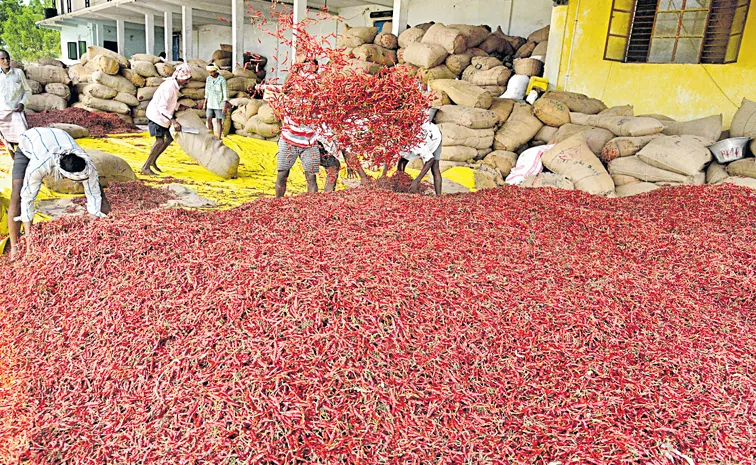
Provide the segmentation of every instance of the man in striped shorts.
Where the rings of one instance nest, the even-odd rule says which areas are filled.
[[[288,176],[297,159],[301,159],[308,187],[308,193],[316,193],[318,189],[316,176],[320,168],[320,153],[316,141],[316,132],[307,126],[299,126],[288,117],[284,117],[282,128],[278,145],[277,166],[278,172],[276,184],[276,197],[280,198],[285,195]]]

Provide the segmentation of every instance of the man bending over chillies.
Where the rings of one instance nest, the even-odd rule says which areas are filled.
[[[419,184],[426,174],[431,171],[434,181],[434,189],[437,196],[442,195],[442,180],[440,168],[440,163],[442,147],[442,135],[440,129],[432,121],[438,109],[430,108],[428,116],[428,120],[423,124],[422,128],[424,139],[422,143],[408,152],[403,153],[398,163],[397,170],[403,173],[409,161],[420,158],[425,162],[419,174],[410,186],[410,193],[416,193],[419,189]]]

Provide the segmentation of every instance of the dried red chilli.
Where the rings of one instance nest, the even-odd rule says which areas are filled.
[[[139,181],[132,182],[110,182],[105,194],[112,206],[115,213],[120,213],[130,211],[139,211],[150,210],[161,207],[171,200],[176,199],[176,195],[172,192],[165,189],[160,189],[148,186]],[[75,204],[82,206],[86,204],[86,197],[79,197],[73,200]]]
[[[64,110],[55,110],[32,114],[27,114],[27,120],[30,128],[35,127],[45,127],[52,123],[62,123],[75,124],[84,127],[88,129],[91,137],[103,137],[109,134],[120,134],[137,132],[138,128],[132,124],[125,121],[115,114],[100,112],[90,112],[83,109],[70,107]]]
[[[264,200],[226,212],[203,213],[180,210],[120,214],[106,220],[66,219],[41,225],[37,255],[17,264],[0,263],[0,273],[9,284],[0,297],[0,463],[60,463],[324,463],[687,463],[675,451],[700,463],[752,463],[756,453],[754,416],[756,348],[755,191],[733,186],[667,188],[629,199],[610,199],[554,190],[503,188],[467,195],[432,198],[361,189],[330,195],[306,195],[284,200]]]
[[[247,14],[252,17],[252,22],[264,33],[275,37],[283,47],[291,47],[296,44],[297,60],[290,59],[288,52],[282,60],[272,58],[289,75],[283,86],[283,92],[270,96],[270,106],[280,115],[286,115],[301,124],[317,128],[326,128],[325,138],[336,140],[340,148],[375,166],[394,165],[398,160],[400,154],[418,145],[422,140],[421,127],[427,118],[426,111],[431,102],[431,97],[422,91],[421,82],[404,67],[388,67],[373,75],[349,67],[349,60],[342,48],[334,48],[330,43],[337,35],[315,37],[306,30],[329,17],[324,11],[295,24],[292,9],[274,0],[267,13],[275,19],[276,29],[265,27],[267,16],[263,11],[250,10]],[[302,61],[315,58],[320,61],[319,72],[314,80],[306,70],[310,66]],[[279,84],[275,78],[265,81],[270,84]]]

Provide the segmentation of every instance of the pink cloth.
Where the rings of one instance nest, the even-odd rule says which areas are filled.
[[[191,79],[192,73],[190,65],[185,63],[178,66],[172,76],[175,80],[186,80]]]
[[[518,157],[516,166],[506,178],[506,182],[511,185],[520,185],[526,178],[540,174],[543,170],[543,166],[541,160],[542,155],[555,145],[543,145],[545,146],[534,147],[525,151]]]
[[[25,116],[24,112],[8,111],[0,111],[0,139],[7,147],[9,143],[18,144],[20,140],[20,135],[29,128]]]

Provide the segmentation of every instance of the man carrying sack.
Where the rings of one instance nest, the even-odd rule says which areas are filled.
[[[146,116],[149,121],[148,126],[150,135],[156,140],[146,161],[141,170],[142,174],[156,176],[152,168],[160,172],[156,164],[157,159],[174,140],[169,131],[171,125],[178,132],[182,128],[173,116],[178,107],[179,93],[180,89],[188,84],[191,78],[191,67],[184,63],[177,67],[171,78],[166,79],[157,89],[146,110]]]
[[[6,147],[10,153],[11,157],[15,157],[15,151],[19,142],[19,137],[28,127],[24,112],[26,103],[32,95],[32,91],[26,79],[23,70],[11,68],[11,57],[7,51],[0,49],[0,139]]]
[[[98,172],[93,162],[86,152],[76,144],[73,138],[63,130],[52,128],[33,128],[21,134],[19,147],[14,159],[12,171],[12,191],[8,214],[8,221],[11,250],[11,259],[15,259],[18,254],[17,244],[20,233],[20,223],[23,222],[29,250],[32,246],[31,238],[32,224],[35,213],[34,203],[38,195],[45,177],[52,175],[57,179],[65,178],[75,182],[83,182],[86,199],[86,208],[89,213],[98,218],[104,217],[111,209],[99,183]]]
[[[219,74],[219,68],[214,64],[210,64],[206,68],[209,73],[205,86],[206,106],[207,127],[215,136],[219,140],[223,140],[223,123],[227,112],[230,106],[228,94],[227,82],[225,78]]]

